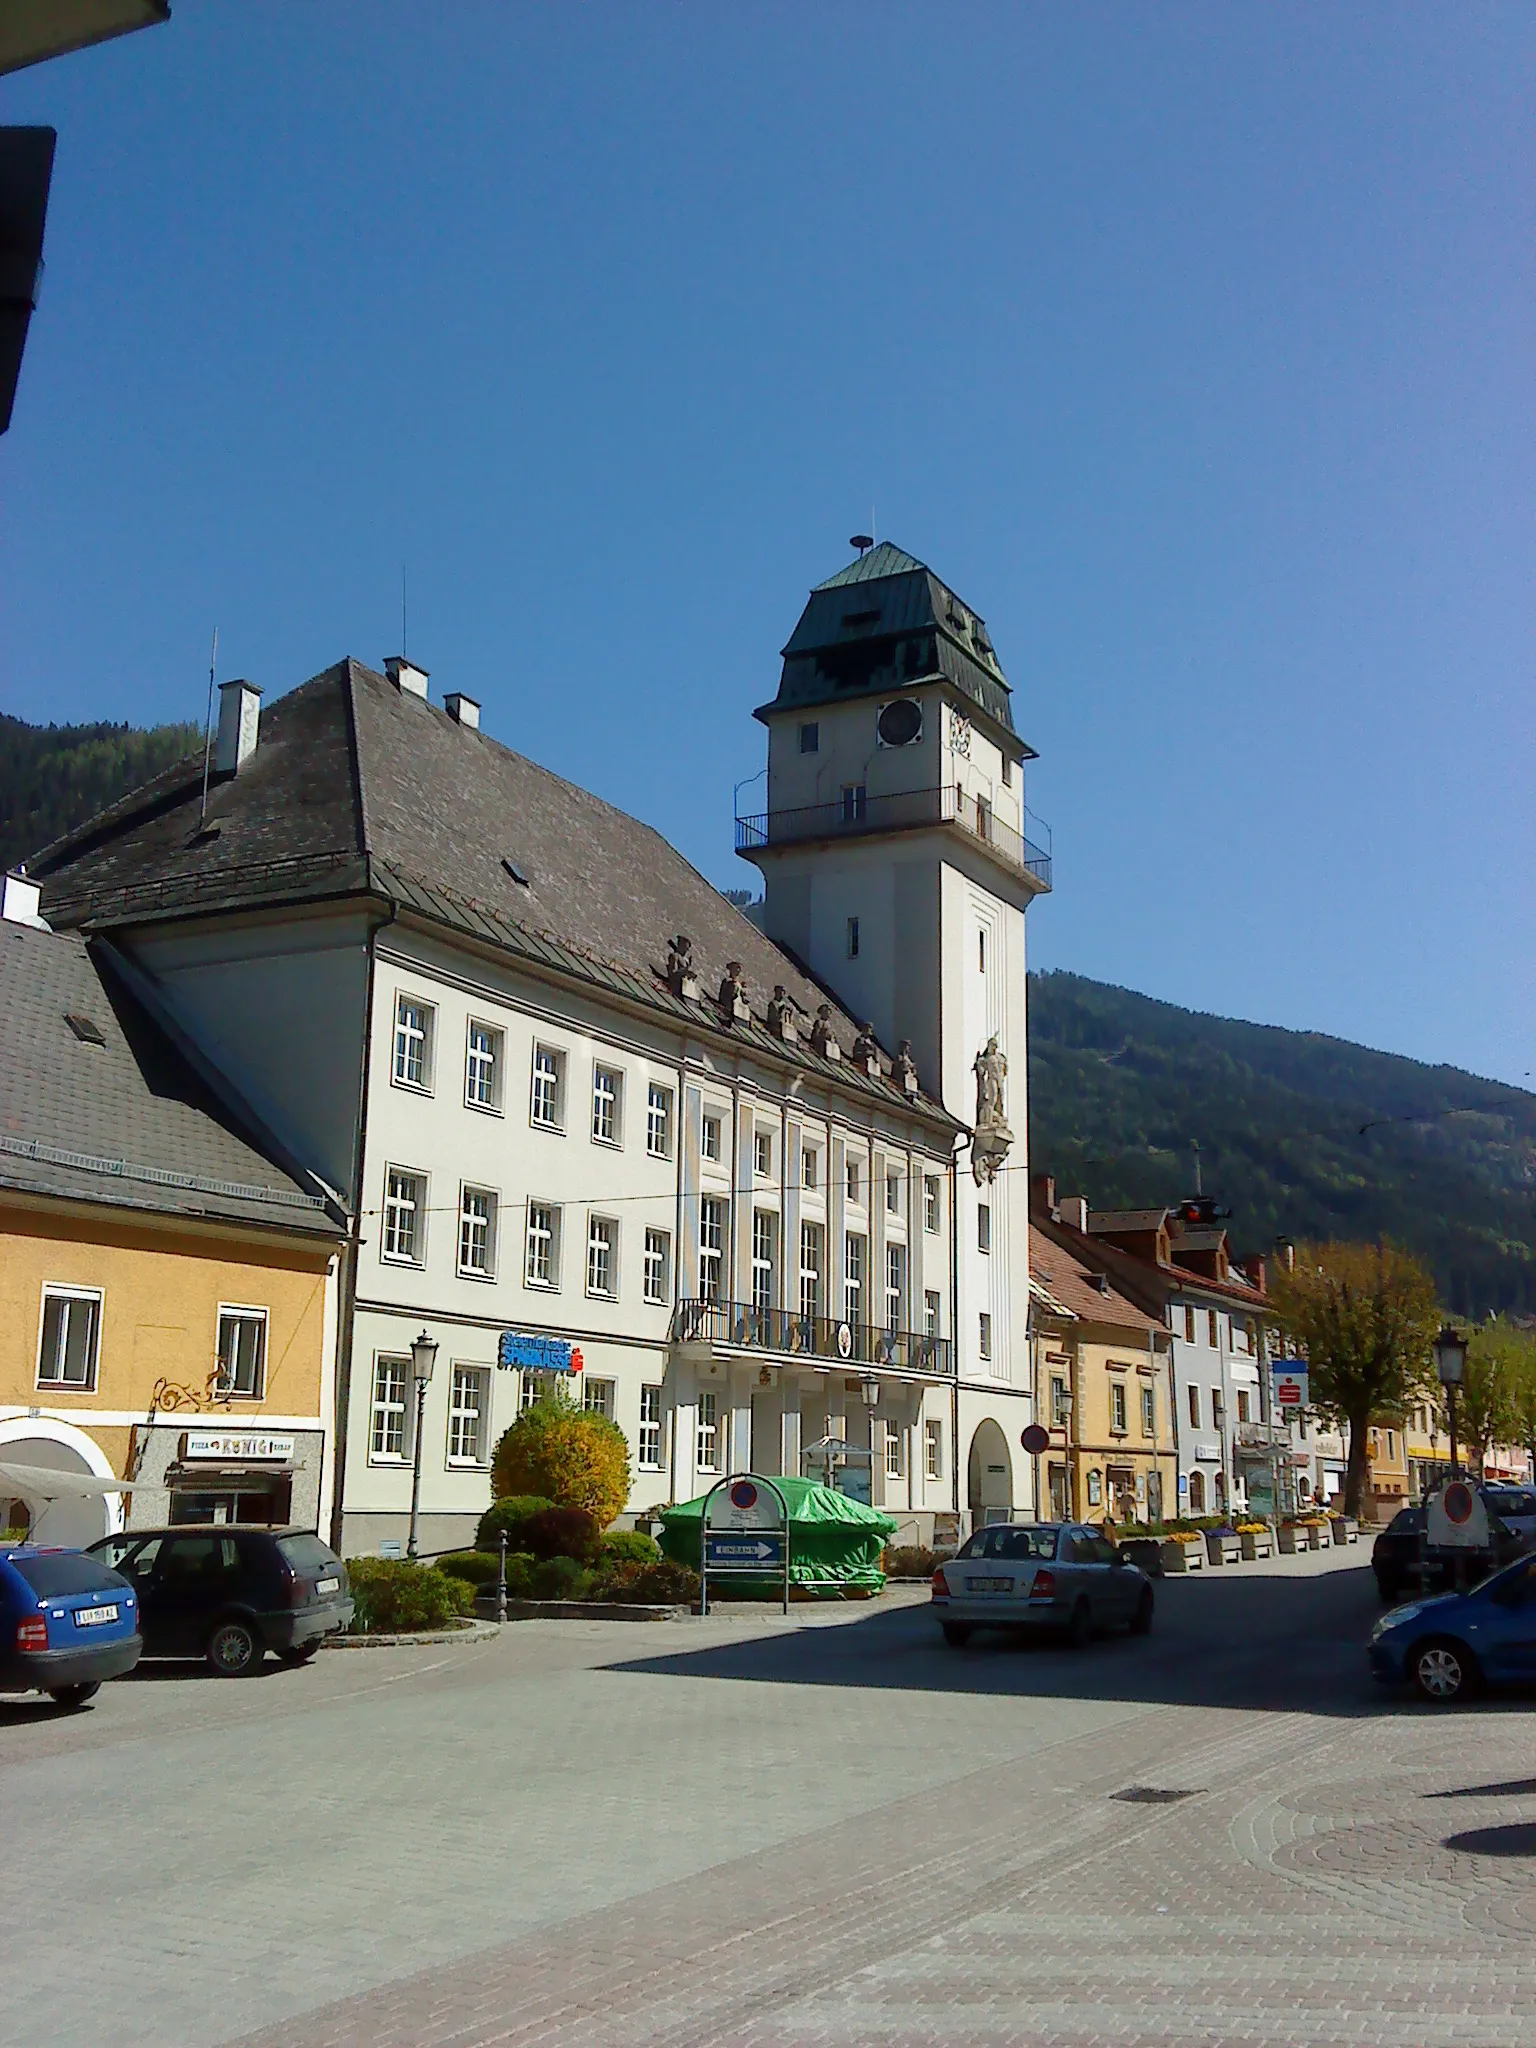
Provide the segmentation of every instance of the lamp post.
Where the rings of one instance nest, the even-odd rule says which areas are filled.
[[[415,1389],[415,1406],[412,1467],[412,1484],[407,1556],[414,1560],[419,1555],[418,1520],[424,1408],[428,1384],[431,1379],[439,1346],[424,1329],[410,1347],[410,1370]]]
[[[1454,1481],[1459,1476],[1456,1409],[1456,1390],[1463,1382],[1468,1345],[1466,1340],[1453,1326],[1446,1324],[1440,1331],[1434,1342],[1433,1353],[1438,1379],[1446,1394],[1450,1445],[1451,1477]]]

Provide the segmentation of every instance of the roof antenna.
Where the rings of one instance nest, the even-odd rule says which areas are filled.
[[[216,626],[213,631],[205,722],[205,755],[201,803],[198,827],[199,834],[205,827],[211,757],[213,701],[216,664],[218,630]]]
[[[1194,1157],[1195,1183],[1195,1193],[1198,1200],[1203,1194],[1201,1161],[1200,1152],[1200,1146],[1197,1140],[1191,1140],[1191,1147]]]
[[[407,623],[406,582],[406,564],[402,562],[402,610],[401,655],[403,660],[407,654],[406,627]]]

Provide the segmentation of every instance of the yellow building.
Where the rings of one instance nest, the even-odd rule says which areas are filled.
[[[344,1221],[324,1193],[278,1162],[279,1147],[160,1026],[110,952],[36,923],[36,895],[21,878],[7,876],[0,927],[0,1412],[0,1527],[28,1529],[44,1542],[84,1543],[127,1522],[249,1520],[321,1525],[329,1514],[337,1268]]]
[[[1373,1519],[1383,1522],[1388,1521],[1409,1499],[1408,1439],[1406,1431],[1400,1420],[1371,1426],[1368,1432],[1368,1481],[1371,1497]]]
[[[1034,1225],[1030,1233],[1031,1313],[1036,1365],[1036,1415],[1051,1437],[1043,1454],[1037,1497],[1054,1519],[1123,1523],[1159,1520],[1177,1510],[1177,1461],[1169,1375],[1170,1335],[1092,1269]]]

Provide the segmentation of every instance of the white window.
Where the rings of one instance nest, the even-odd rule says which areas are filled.
[[[900,1200],[901,1178],[899,1171],[887,1171],[885,1178],[886,1202],[887,1212],[893,1215],[900,1214]]]
[[[487,1438],[486,1419],[489,1391],[489,1372],[484,1368],[454,1364],[452,1371],[449,1417],[448,1460],[450,1464],[483,1465]]]
[[[1059,1376],[1053,1376],[1050,1383],[1051,1399],[1051,1426],[1064,1429],[1070,1418],[1070,1395],[1067,1381]]]
[[[599,1414],[610,1420],[614,1419],[616,1384],[613,1380],[583,1375],[582,1396],[582,1406],[585,1411]]]
[[[704,1302],[717,1302],[722,1299],[722,1283],[726,1221],[726,1203],[719,1197],[703,1197],[700,1204],[699,1295]]]
[[[697,1414],[696,1453],[697,1465],[701,1470],[712,1471],[717,1469],[718,1453],[718,1397],[715,1392],[706,1390],[700,1393]]]
[[[934,1175],[926,1175],[924,1179],[924,1229],[930,1233],[939,1233],[941,1226],[941,1207],[940,1178]]]
[[[1127,1396],[1125,1384],[1119,1380],[1114,1380],[1110,1387],[1110,1424],[1112,1433],[1119,1435],[1126,1434],[1128,1429],[1127,1412]]]
[[[895,1423],[887,1421],[885,1425],[885,1473],[888,1478],[899,1479],[903,1472],[904,1431]]]
[[[643,1276],[644,1299],[650,1303],[665,1304],[670,1298],[671,1274],[671,1237],[669,1231],[648,1226],[645,1230]]]
[[[802,1149],[802,1187],[806,1190],[813,1191],[817,1189],[819,1180],[818,1151],[814,1146],[807,1146]]]
[[[462,1276],[489,1278],[494,1275],[496,1229],[498,1204],[496,1195],[490,1190],[465,1185],[462,1189],[459,1225],[458,1271]]]
[[[717,1162],[721,1157],[722,1121],[719,1115],[705,1114],[702,1120],[701,1145],[702,1158]]]
[[[800,1229],[799,1310],[802,1318],[816,1318],[822,1314],[823,1291],[822,1286],[824,1239],[823,1225],[813,1222],[802,1222]]]
[[[846,920],[846,949],[848,958],[857,958],[860,952],[860,925],[859,918],[855,916]]]
[[[1143,1385],[1141,1392],[1142,1422],[1142,1431],[1145,1436],[1154,1437],[1156,1432],[1156,1412],[1155,1389],[1150,1385]]]
[[[671,1139],[673,1096],[671,1090],[653,1081],[648,1087],[647,1116],[647,1151],[651,1157],[666,1158],[671,1157]]]
[[[95,1390],[97,1376],[102,1298],[99,1291],[45,1288],[42,1299],[42,1321],[37,1377],[38,1387],[54,1386],[83,1391]]]
[[[557,1288],[559,1279],[559,1254],[560,1210],[556,1205],[540,1202],[531,1202],[528,1206],[525,1261],[525,1283],[531,1287]]]
[[[408,1361],[402,1357],[380,1357],[376,1361],[373,1393],[370,1456],[376,1460],[402,1460],[406,1453]]]
[[[502,1031],[471,1018],[468,1028],[465,1087],[466,1107],[496,1111],[501,1109],[501,1081],[504,1039]]]
[[[979,1316],[979,1354],[982,1360],[990,1360],[992,1356],[992,1318],[989,1312],[981,1312]]]
[[[861,1320],[865,1267],[866,1240],[863,1235],[850,1232],[845,1235],[844,1288],[844,1319],[850,1323],[856,1324]]]
[[[977,1215],[977,1238],[978,1250],[983,1254],[991,1254],[991,1214],[989,1204],[978,1204]]]
[[[759,1209],[753,1211],[752,1228],[752,1306],[759,1311],[771,1310],[774,1305],[775,1277],[778,1220],[775,1212]]]
[[[662,1387],[658,1385],[646,1385],[640,1389],[640,1413],[638,1447],[638,1462],[641,1468],[656,1470],[661,1468],[663,1460]]]
[[[432,1082],[432,1050],[436,1012],[433,1006],[416,997],[400,994],[397,998],[394,1042],[393,1079],[397,1085],[430,1090]]]
[[[936,1339],[940,1334],[941,1298],[938,1290],[927,1290],[924,1295],[925,1315],[925,1335]]]
[[[611,1297],[615,1295],[617,1287],[616,1247],[618,1226],[614,1220],[593,1216],[589,1220],[589,1230],[587,1254],[587,1291],[589,1295]]]
[[[925,1458],[925,1477],[929,1480],[940,1480],[943,1475],[943,1422],[936,1418],[928,1418],[925,1422],[924,1440]]]
[[[754,1161],[756,1175],[761,1178],[771,1178],[773,1168],[772,1163],[773,1150],[771,1133],[760,1129],[754,1135]]]
[[[861,1169],[859,1160],[850,1154],[845,1160],[845,1188],[846,1200],[857,1207],[861,1200]]]
[[[607,1144],[618,1144],[620,1140],[620,1122],[622,1075],[616,1070],[598,1065],[594,1069],[592,1115],[592,1136],[595,1141]]]
[[[531,1109],[531,1123],[544,1128],[559,1129],[563,1127],[563,1101],[564,1055],[555,1049],[537,1044],[533,1051]]]
[[[426,1208],[426,1178],[417,1172],[390,1167],[387,1172],[383,1225],[382,1257],[389,1261],[419,1265],[423,1261]]]
[[[886,1246],[886,1329],[892,1333],[903,1328],[906,1285],[906,1247],[895,1243]]]
[[[520,1373],[519,1402],[519,1413],[524,1412],[538,1404],[542,1394],[541,1376],[537,1371],[525,1370]]]
[[[263,1398],[267,1323],[267,1312],[263,1309],[220,1306],[218,1319],[217,1390],[220,1395],[259,1399]]]

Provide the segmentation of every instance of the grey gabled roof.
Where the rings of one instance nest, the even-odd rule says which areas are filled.
[[[323,1237],[339,1234],[322,1201],[266,1156],[240,1122],[188,1065],[115,974],[78,934],[54,933],[0,920],[0,1187],[142,1211],[282,1228]]]
[[[769,1035],[762,1014],[775,984],[783,984],[808,1025],[819,1003],[831,1001],[836,1034],[846,1054],[860,1025],[808,973],[731,904],[655,830],[350,659],[263,708],[257,751],[237,775],[213,784],[203,833],[198,833],[202,764],[190,761],[29,863],[51,922],[107,929],[160,918],[366,894],[707,1031],[724,1029],[714,995],[732,959],[742,963],[753,1020],[729,1027],[733,1037],[895,1107],[908,1106],[901,1089]],[[684,1002],[661,979],[671,935],[689,936],[704,1000]],[[934,1101],[923,1101],[918,1112],[956,1127]]]

